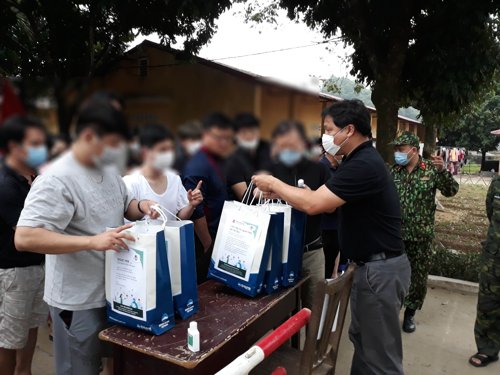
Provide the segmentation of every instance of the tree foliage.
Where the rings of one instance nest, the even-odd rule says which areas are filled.
[[[496,149],[500,141],[500,137],[491,134],[491,131],[500,129],[500,81],[497,81],[495,87],[486,93],[483,98],[476,103],[470,106],[470,111],[462,117],[460,117],[454,126],[445,130],[440,142],[443,145],[464,147],[470,150],[478,151],[483,154],[483,163],[486,152],[491,151]]]
[[[210,39],[215,30],[214,20],[231,4],[231,0],[179,1],[149,0],[0,0],[0,75],[19,76],[26,80],[45,80],[53,89],[58,105],[60,126],[63,132],[67,132],[72,113],[78,100],[68,103],[67,99],[73,91],[81,92],[86,83],[95,75],[98,70],[120,56],[138,33],[146,35],[157,32],[164,45],[174,44],[180,37],[184,42],[184,47],[187,52],[195,52]]]
[[[303,20],[312,28],[319,28],[327,39],[340,33],[346,43],[355,47],[351,59],[353,68],[351,73],[361,82],[366,82],[372,86],[372,100],[376,107],[378,120],[377,147],[387,161],[392,153],[389,142],[395,135],[397,128],[397,111],[400,106],[412,105],[420,109],[423,115],[435,119],[457,111],[475,99],[476,92],[490,80],[498,63],[499,47],[494,24],[498,18],[499,2],[491,0],[443,0],[439,1],[427,0],[376,1],[362,0],[345,1],[339,0],[312,1],[308,0],[280,0],[281,6],[287,9],[290,18]]]

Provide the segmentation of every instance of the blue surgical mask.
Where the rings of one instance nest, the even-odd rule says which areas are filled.
[[[303,152],[287,149],[285,149],[279,153],[279,159],[282,163],[288,167],[291,167],[295,165],[301,160],[303,156]]]
[[[48,157],[48,151],[46,146],[44,145],[40,145],[42,146],[34,147],[32,146],[27,148],[27,151],[28,155],[25,161],[26,164],[30,167],[34,169],[38,168],[40,166],[46,162]]]
[[[400,152],[395,152],[394,155],[395,160],[396,164],[403,166],[407,166],[410,161],[410,160],[408,157],[408,153]]]

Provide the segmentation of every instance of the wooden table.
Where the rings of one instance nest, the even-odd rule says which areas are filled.
[[[275,294],[249,298],[213,280],[208,281],[199,286],[200,311],[189,320],[177,321],[175,327],[163,335],[157,336],[123,327],[115,326],[102,331],[99,336],[103,340],[113,344],[114,370],[115,375],[178,374],[204,375],[213,374],[244,352],[269,331],[276,327],[298,309],[300,301],[300,288],[306,279],[302,279],[296,286],[282,290]],[[191,320],[197,321],[200,334],[201,347],[199,352],[193,353],[187,349],[187,329]]]

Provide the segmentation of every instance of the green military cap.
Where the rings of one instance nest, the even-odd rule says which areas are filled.
[[[404,131],[398,135],[390,144],[395,146],[404,145],[408,145],[419,148],[419,138],[413,133],[408,131]]]

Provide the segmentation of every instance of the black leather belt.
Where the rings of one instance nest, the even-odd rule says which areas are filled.
[[[382,252],[374,254],[370,256],[365,260],[361,261],[355,261],[355,262],[358,266],[362,266],[366,263],[378,261],[385,260],[393,258],[398,257],[404,254],[405,253],[400,251],[398,252],[384,251],[386,252]]]
[[[307,252],[317,250],[323,247],[322,240],[322,239],[323,238],[319,237],[313,241],[309,243],[304,246],[304,252]]]

